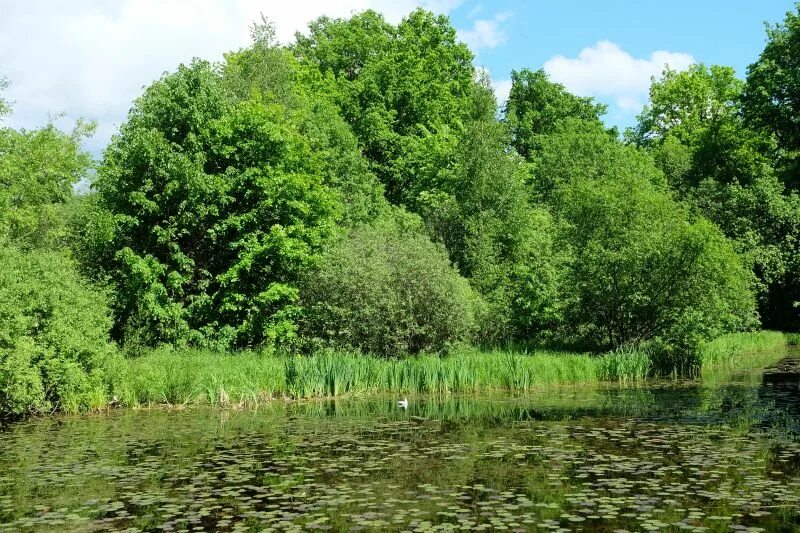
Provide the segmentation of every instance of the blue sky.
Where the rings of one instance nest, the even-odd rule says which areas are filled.
[[[506,1],[463,3],[450,14],[457,28],[469,28],[477,20],[490,20],[502,13],[495,29],[501,37],[496,46],[479,48],[477,62],[488,67],[495,79],[507,77],[510,70],[524,67],[539,68],[557,55],[572,59],[579,57],[583,49],[595,47],[598,42],[606,41],[614,44],[635,59],[649,59],[655,51],[668,51],[674,54],[687,54],[699,62],[733,66],[740,77],[744,77],[748,65],[756,60],[764,45],[765,39],[764,21],[777,22],[793,7],[793,2],[785,0],[694,0],[648,1],[614,0],[599,2],[571,0],[551,1]],[[610,106],[608,121],[624,126],[631,124],[640,109],[620,109],[614,98],[602,93],[613,92],[615,79],[597,81],[595,88],[589,79],[584,92],[593,93]],[[620,93],[631,95],[631,91],[620,87]],[[575,68],[591,68],[586,65],[571,64]],[[614,66],[613,61],[595,66]],[[620,79],[618,85],[625,85],[625,80]]]
[[[607,122],[625,127],[632,123],[646,100],[650,76],[660,72],[665,62],[682,69],[695,61],[733,66],[742,77],[748,64],[756,60],[766,41],[763,21],[779,22],[795,3],[789,0],[599,1],[579,0],[544,1],[408,0],[120,0],[0,0],[0,76],[6,76],[12,84],[6,96],[14,102],[14,113],[5,123],[13,127],[37,128],[47,121],[49,114],[64,113],[58,124],[67,127],[78,117],[98,121],[98,133],[86,145],[97,156],[125,117],[133,99],[155,78],[196,56],[218,61],[224,52],[247,45],[249,24],[263,13],[276,23],[280,40],[287,42],[311,20],[323,14],[340,17],[369,8],[383,12],[388,20],[395,22],[418,5],[450,16],[457,31],[477,55],[476,63],[489,69],[500,98],[508,89],[511,69],[543,68],[577,94],[594,96],[610,106]]]

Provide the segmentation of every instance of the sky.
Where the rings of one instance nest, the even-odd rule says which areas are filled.
[[[97,121],[97,134],[85,145],[97,157],[125,118],[132,102],[150,82],[194,57],[220,61],[224,52],[248,46],[250,24],[262,14],[275,22],[279,41],[287,43],[312,20],[321,15],[342,17],[373,8],[395,23],[417,6],[448,15],[461,38],[474,51],[476,65],[490,71],[499,101],[509,93],[511,69],[543,69],[577,95],[592,96],[609,106],[606,122],[623,128],[632,124],[646,101],[651,76],[660,74],[665,64],[680,70],[696,62],[733,66],[742,78],[748,65],[757,59],[765,43],[765,22],[778,23],[795,4],[790,0],[547,0],[135,0],[0,0],[0,75],[11,83],[4,96],[13,103],[14,112],[4,123],[13,128],[34,128],[44,125],[51,116],[65,130],[78,118]]]

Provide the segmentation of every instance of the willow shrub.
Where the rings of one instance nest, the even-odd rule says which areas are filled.
[[[444,248],[431,242],[422,232],[418,218],[397,211],[393,217],[381,218],[372,225],[357,227],[324,254],[319,268],[306,277],[301,293],[301,299],[306,311],[302,334],[316,344],[351,349],[387,356],[443,351],[453,344],[469,341],[476,330],[483,307],[480,299],[467,282],[451,265]]]
[[[103,406],[107,401],[109,376],[117,361],[117,352],[107,340],[111,319],[104,293],[88,284],[79,276],[71,259],[63,253],[40,251],[24,252],[11,247],[0,247],[0,415],[13,415],[54,410],[74,411]]]

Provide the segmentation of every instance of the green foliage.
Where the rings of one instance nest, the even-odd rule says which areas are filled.
[[[396,26],[387,23],[379,13],[369,10],[345,20],[323,17],[311,23],[309,36],[298,34],[294,50],[301,62],[317,70],[323,76],[317,85],[332,86],[321,90],[332,92],[345,120],[350,124],[373,170],[385,186],[387,197],[395,203],[402,201],[409,176],[402,172],[402,161],[420,133],[455,125],[475,109],[467,103],[474,94],[474,69],[472,65],[472,55],[465,45],[457,41],[455,30],[446,17],[419,10],[412,12]]]
[[[797,187],[798,155],[800,151],[800,83],[797,73],[800,68],[800,4],[795,6],[795,10],[787,13],[783,22],[767,27],[767,43],[758,60],[748,67],[746,84],[742,97],[743,111],[748,123],[754,127],[775,137],[780,149],[778,162],[790,184]]]
[[[0,120],[11,113],[11,107],[7,101],[4,98],[0,97]],[[0,77],[0,94],[7,89],[9,84],[7,79],[3,77]]]
[[[298,77],[298,65],[293,61],[291,52],[278,46],[275,41],[275,32],[274,25],[262,16],[261,22],[252,24],[251,30],[252,46],[236,52],[231,52],[225,55],[224,72],[224,83],[237,99],[244,100],[252,97],[254,93],[260,93],[280,103],[287,108],[296,107],[297,95],[295,88]]]
[[[261,99],[258,94],[247,100],[233,100],[219,74],[207,63],[197,61],[155,82],[135,104],[128,121],[107,150],[97,185],[104,206],[115,216],[114,261],[106,267],[117,287],[117,335],[127,341],[157,344],[161,342],[251,346],[268,342],[291,341],[295,333],[295,318],[298,313],[296,279],[312,266],[337,217],[336,195],[323,183],[324,152],[315,152],[295,121],[288,119],[284,106]]]
[[[620,145],[599,128],[592,131],[582,126],[546,137],[538,162],[534,185],[543,187],[558,222],[557,247],[568,251],[569,259],[562,294],[567,308],[563,334],[581,339],[598,348],[632,345],[656,339],[683,353],[691,352],[699,341],[753,324],[754,310],[750,276],[728,242],[713,225],[702,219],[692,219],[670,196],[659,173],[648,158],[633,148]]]
[[[64,206],[73,198],[73,186],[79,181],[86,178],[93,163],[90,155],[81,149],[81,141],[93,133],[95,125],[79,121],[71,133],[67,134],[59,131],[52,122],[40,129],[19,131],[8,128],[0,128],[0,240],[5,239],[25,248],[53,248],[63,245],[66,230],[64,221],[68,214],[68,208]]]
[[[666,68],[661,78],[653,83],[650,90],[650,103],[639,117],[638,125],[627,136],[638,145],[652,148],[674,188],[684,192],[705,179],[713,179],[722,183],[738,183],[744,185],[771,173],[770,163],[766,155],[772,148],[771,139],[745,126],[742,120],[739,101],[744,83],[736,77],[732,68],[697,64],[680,73]],[[675,140],[683,147],[686,155],[681,154],[677,149]],[[682,163],[685,157],[689,158],[689,165]]]
[[[420,137],[418,146],[404,162],[406,171],[412,178],[408,188],[407,203],[422,216],[430,233],[447,248],[451,259],[489,303],[489,317],[485,322],[484,340],[530,339],[558,318],[557,290],[558,282],[557,256],[552,247],[552,223],[548,212],[531,204],[525,184],[529,169],[516,155],[508,153],[506,129],[494,119],[471,120],[457,133],[449,129]]]
[[[335,103],[334,95],[325,93],[320,74],[297,61],[289,50],[277,46],[272,42],[270,24],[265,22],[253,28],[254,44],[250,48],[227,54],[222,82],[236,99],[244,100],[257,95],[266,101],[273,101],[281,104],[289,120],[295,122],[299,133],[305,137],[311,150],[325,163],[319,167],[324,183],[332,188],[343,208],[341,212],[342,222],[347,225],[368,222],[387,209],[381,184],[371,172],[366,158],[362,155],[356,138]]]
[[[607,106],[594,103],[593,99],[578,97],[568,92],[563,85],[550,81],[549,76],[541,69],[534,72],[528,69],[512,71],[511,78],[512,84],[508,100],[505,107],[505,117],[512,132],[513,144],[519,154],[526,158],[531,158],[537,150],[537,141],[541,136],[556,132],[562,121],[569,119],[585,121],[594,124],[600,124],[600,118],[606,111]]]
[[[539,139],[540,147],[532,158],[533,172],[529,181],[532,195],[540,201],[549,204],[555,200],[557,191],[562,185],[579,180],[615,181],[620,180],[640,180],[648,187],[654,187],[660,190],[667,190],[667,184],[663,173],[654,166],[652,158],[642,151],[629,146],[623,146],[614,138],[609,135],[602,125],[574,119],[563,120],[554,132]]]
[[[0,247],[0,415],[42,412],[57,409],[72,411],[103,406],[107,402],[109,382],[116,364],[116,350],[107,340],[111,321],[104,292],[90,286],[78,275],[73,262],[64,253],[43,251],[24,252],[12,247]]]
[[[397,211],[392,218],[378,220],[373,225],[354,228],[347,237],[326,252],[318,270],[309,274],[303,287],[302,302],[308,312],[303,333],[309,337],[336,347],[344,347],[384,356],[396,356],[411,353],[443,351],[453,344],[470,339],[477,326],[480,303],[467,282],[451,266],[444,250],[427,240],[416,217]]]
[[[757,180],[748,186],[737,184],[724,185],[712,180],[706,180],[689,192],[689,200],[720,227],[726,235],[733,239],[736,247],[747,264],[751,265],[759,283],[759,312],[766,327],[790,331],[800,330],[800,311],[796,304],[800,299],[800,210],[800,196],[795,192],[787,192],[783,183],[774,174]]]
[[[727,67],[696,65],[685,72],[665,71],[661,79],[653,83],[650,92],[651,102],[641,115],[635,131],[629,132],[629,139],[648,148],[670,183],[693,206],[719,226],[728,237],[734,239],[738,250],[752,267],[759,280],[759,309],[766,327],[794,329],[800,326],[800,314],[792,305],[800,298],[796,281],[800,215],[800,202],[794,193],[788,194],[774,173],[767,155],[774,152],[770,136],[752,129],[743,122],[740,99],[744,83],[734,77],[734,71]]]

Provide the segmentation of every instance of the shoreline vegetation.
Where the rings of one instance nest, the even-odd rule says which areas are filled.
[[[658,374],[647,350],[622,350],[600,355],[534,350],[529,352],[462,348],[447,356],[423,355],[399,359],[388,359],[343,352],[324,352],[309,356],[248,352],[222,354],[198,350],[156,350],[142,356],[125,360],[112,388],[117,406],[128,407],[207,405],[219,407],[251,407],[276,399],[314,399],[378,393],[415,394],[433,394],[530,391],[550,387],[611,383],[638,385],[654,377],[671,377]],[[700,351],[699,369],[693,375],[702,375],[720,369],[745,369],[773,362],[789,345],[791,336],[778,332],[762,332],[728,334],[705,344]]]
[[[780,72],[798,65],[797,51],[784,46],[800,39],[800,6],[770,32],[762,55],[741,80],[731,67],[698,63],[682,71],[665,70],[652,80],[648,102],[626,132],[609,125],[606,104],[572,93],[542,69],[512,70],[508,97],[500,101],[491,80],[447,17],[417,8],[396,24],[371,9],[343,18],[319,17],[290,44],[276,41],[276,27],[266,17],[251,26],[252,43],[213,62],[194,57],[146,86],[98,160],[81,148],[96,126],[79,120],[70,133],[51,122],[36,130],[8,128],[2,121],[12,110],[0,71],[0,418],[159,404],[254,405],[272,398],[310,398],[379,393],[402,395],[530,390],[558,385],[639,384],[652,377],[674,379],[757,367],[770,349],[788,344],[790,337],[773,331],[800,332],[800,135],[781,118],[800,114],[800,109],[772,109],[775,101],[800,102],[800,91]]]

